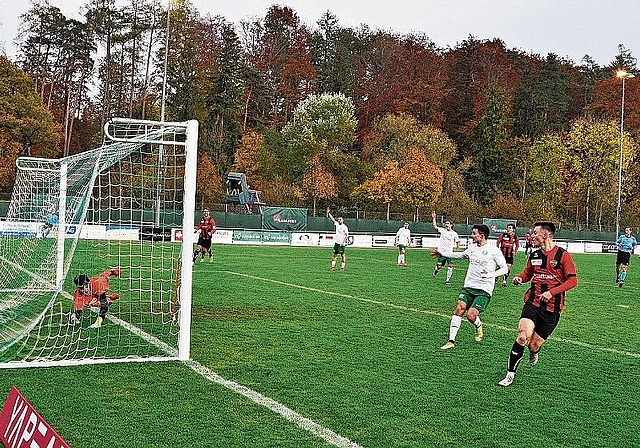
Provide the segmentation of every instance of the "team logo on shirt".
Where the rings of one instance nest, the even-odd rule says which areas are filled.
[[[554,259],[555,260],[552,260],[548,263],[552,266],[551,267],[555,268],[557,266],[558,262]]]

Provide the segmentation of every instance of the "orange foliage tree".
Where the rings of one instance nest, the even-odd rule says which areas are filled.
[[[334,175],[328,171],[324,169],[319,154],[315,154],[311,160],[309,168],[305,174],[303,180],[303,194],[306,199],[312,199],[313,203],[313,216],[316,216],[316,207],[318,198],[325,199],[333,198],[337,196],[337,185]]]
[[[372,179],[367,180],[354,189],[352,196],[355,198],[359,198],[376,202],[383,202],[386,206],[386,219],[389,220],[391,203],[398,198],[398,188],[401,182],[401,174],[397,162],[393,161],[388,161],[383,168],[375,173]]]
[[[443,186],[443,174],[440,168],[436,165],[428,160],[425,154],[416,147],[411,147],[407,153],[405,163],[400,172],[398,199],[402,202],[407,204],[413,207],[415,212],[415,219],[418,220],[419,214],[419,208],[432,207],[439,198],[442,192]]]

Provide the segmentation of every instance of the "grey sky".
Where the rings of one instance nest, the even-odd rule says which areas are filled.
[[[303,23],[312,26],[327,9],[336,16],[343,27],[355,27],[366,23],[370,28],[396,31],[400,33],[423,32],[440,47],[453,46],[472,35],[478,38],[501,38],[507,47],[542,55],[552,52],[579,64],[585,54],[589,55],[600,65],[608,65],[618,53],[618,44],[623,44],[637,58],[640,54],[640,33],[636,28],[640,22],[640,1],[636,0],[436,0],[258,0],[191,0],[202,14],[222,15],[234,23],[253,17],[263,17],[270,5],[275,3],[292,7],[298,14]],[[28,0],[0,0],[0,45],[11,58],[16,54],[12,42],[17,34],[18,16],[29,8]],[[86,2],[79,0],[50,0],[51,4],[59,7],[66,16],[80,19],[79,6]],[[159,0],[166,4],[168,0]]]

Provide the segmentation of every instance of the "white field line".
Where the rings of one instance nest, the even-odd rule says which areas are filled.
[[[362,448],[361,446],[327,428],[322,426],[303,416],[282,404],[247,387],[230,380],[228,380],[192,359],[190,359],[184,362],[191,369],[206,379],[216,383],[246,397],[247,398],[257,404],[263,406],[276,413],[303,429],[323,439],[328,443],[340,448]],[[164,351],[169,355],[177,358],[178,354],[178,350],[161,341],[153,336],[146,333],[140,329],[109,314],[108,313],[107,318],[115,323],[123,326],[145,340],[155,345]]]
[[[332,296],[341,297],[403,311],[412,312],[442,317],[448,320],[451,316],[442,313],[410,307],[403,306],[387,302],[341,293],[334,292],[306,286],[294,284],[277,280],[254,276],[247,274],[221,270],[219,272],[271,283]],[[640,358],[640,353],[631,352],[607,347],[603,347],[571,339],[551,336],[548,340],[559,341],[576,346],[592,350],[610,353],[635,358]],[[489,323],[483,322],[483,326],[494,328],[512,333],[516,335],[517,329]]]

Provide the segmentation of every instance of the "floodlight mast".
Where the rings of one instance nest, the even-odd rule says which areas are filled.
[[[621,209],[622,169],[623,163],[624,126],[625,96],[625,80],[635,77],[633,74],[623,69],[617,70],[616,76],[622,80],[621,112],[620,131],[619,165],[618,166],[618,180],[617,203],[616,213],[615,232],[615,239],[619,236],[620,231]]]

